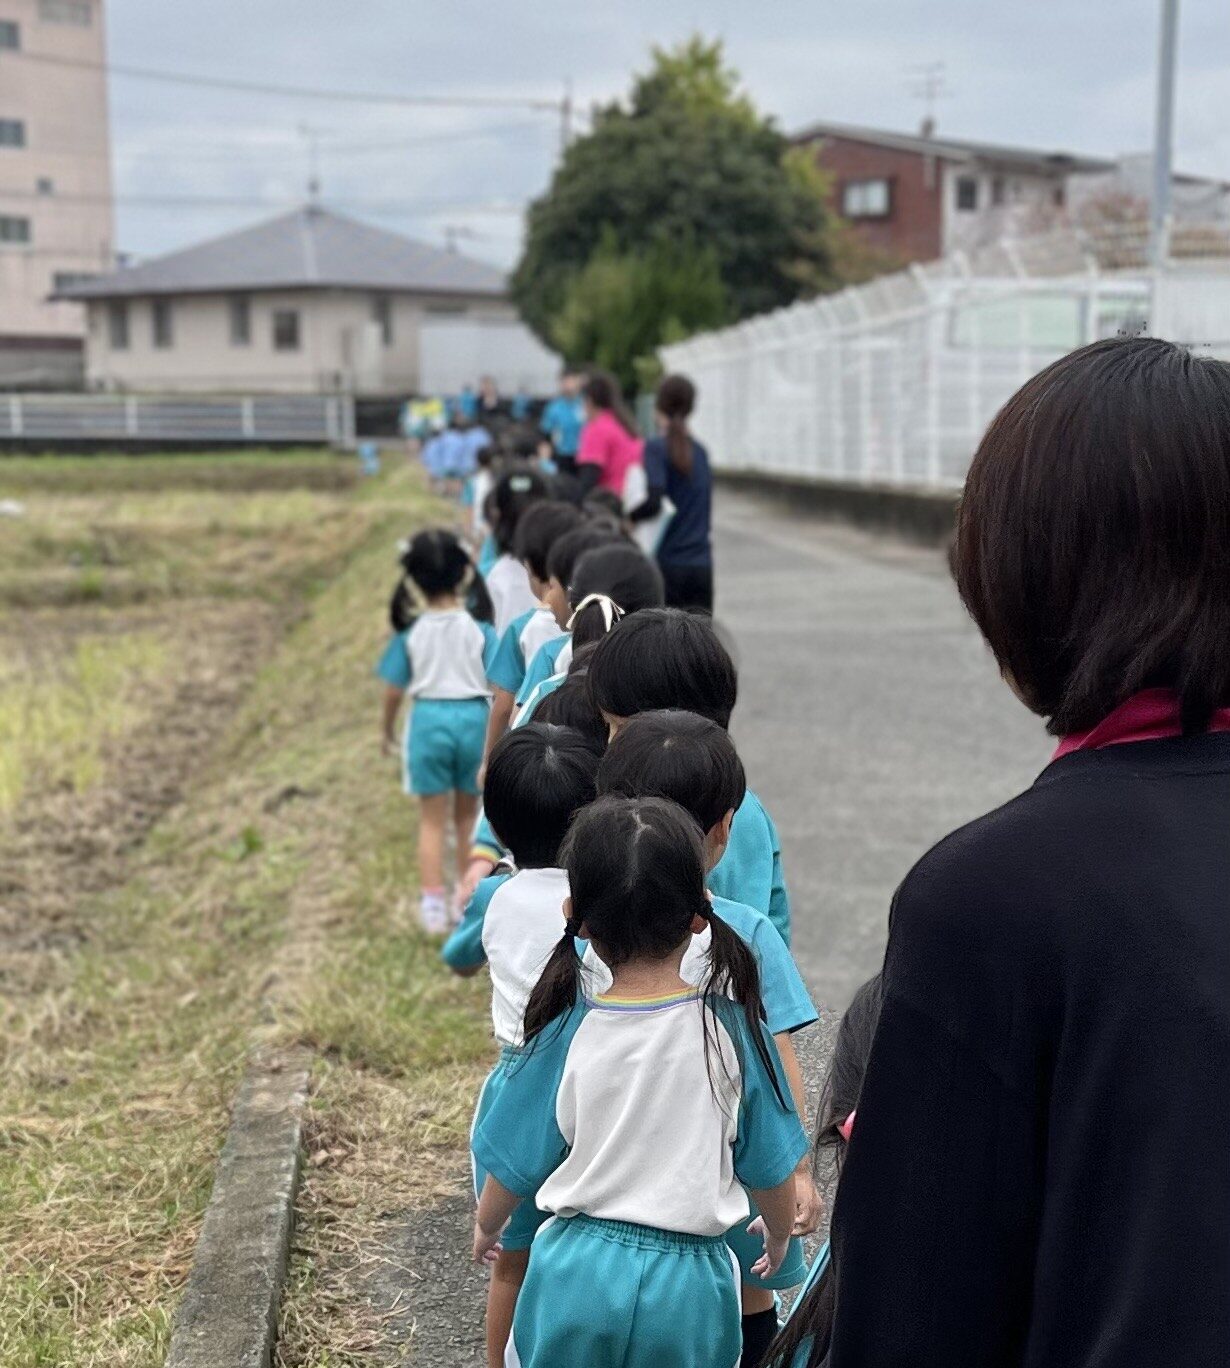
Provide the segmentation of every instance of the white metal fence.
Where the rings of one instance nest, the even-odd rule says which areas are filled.
[[[212,443],[288,443],[352,445],[354,437],[354,405],[350,396],[272,395],[209,397],[124,396],[61,394],[0,394],[0,443],[35,443],[39,441]]]
[[[989,420],[1016,388],[1053,359],[1086,342],[1124,332],[1152,331],[1230,355],[1230,273],[1223,264],[1174,262],[1161,272],[1103,267],[1087,242],[1069,231],[914,268],[662,349],[666,367],[689,374],[700,391],[695,425],[719,468],[852,482],[952,488],[962,485],[970,458]]]

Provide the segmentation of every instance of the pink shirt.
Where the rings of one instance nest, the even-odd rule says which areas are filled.
[[[582,429],[577,456],[578,464],[591,464],[599,466],[601,470],[598,487],[610,490],[622,498],[628,469],[641,462],[643,444],[642,440],[629,434],[612,412],[602,409]]]

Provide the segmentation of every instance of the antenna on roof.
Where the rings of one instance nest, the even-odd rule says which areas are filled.
[[[481,236],[473,229],[464,225],[445,224],[443,228],[446,250],[455,253],[457,249],[457,244],[460,239],[477,240]]]
[[[310,206],[319,205],[321,190],[320,154],[320,140],[324,130],[302,122],[298,127],[299,134],[305,140],[308,156],[309,174],[307,184],[307,196]]]
[[[936,126],[936,102],[949,95],[945,74],[946,62],[938,60],[905,69],[911,78],[910,93],[924,102],[924,114],[920,128],[920,135],[925,138],[933,137]]]

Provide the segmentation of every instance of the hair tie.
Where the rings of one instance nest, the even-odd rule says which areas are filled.
[[[594,592],[584,597],[574,610],[566,625],[566,630],[572,631],[580,613],[587,607],[593,604],[600,604],[603,614],[604,628],[607,633],[611,631],[614,624],[624,616],[623,610],[607,595]]]
[[[528,475],[510,475],[508,487],[513,493],[528,493],[533,487],[533,479]]]
[[[845,1119],[838,1127],[838,1133],[847,1144],[850,1142],[856,1115],[856,1109],[852,1109]]]
[[[565,934],[570,937],[575,938],[580,935],[582,926],[582,921],[575,916],[568,919],[565,924]]]

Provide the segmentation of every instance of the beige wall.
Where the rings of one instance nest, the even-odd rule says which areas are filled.
[[[26,147],[0,146],[0,215],[28,218],[32,226],[29,245],[0,242],[0,336],[80,337],[84,329],[84,310],[77,304],[45,302],[57,272],[102,273],[113,266],[113,232],[106,81],[104,73],[28,62],[6,50],[0,52],[0,118],[24,121]],[[85,26],[52,19],[58,8],[44,0],[0,0],[0,18],[18,23],[22,51],[100,63],[106,59],[103,0],[82,0],[91,21]],[[51,193],[38,194],[39,178],[51,180]]]
[[[515,317],[512,306],[501,302],[393,295],[393,345],[382,346],[373,318],[373,294],[360,291],[284,291],[249,295],[251,327],[248,346],[231,345],[229,295],[178,296],[171,299],[172,346],[158,349],[153,344],[153,312],[151,299],[128,300],[129,346],[124,351],[111,348],[107,301],[90,303],[87,343],[87,383],[94,388],[171,391],[255,391],[318,392],[350,387],[361,393],[396,393],[417,390],[419,364],[418,329],[424,315],[463,309],[470,317]],[[273,345],[273,315],[280,309],[295,309],[300,315],[300,350],[276,351]]]
[[[1052,227],[1062,215],[1062,207],[1054,203],[1055,191],[1065,189],[1062,177],[1037,175],[1008,170],[1002,171],[956,163],[946,163],[943,168],[942,187],[942,253],[974,250],[991,245],[1005,238],[1028,236]],[[978,184],[977,209],[972,211],[956,208],[957,180],[972,177]],[[1004,198],[1000,205],[993,204],[993,183],[997,178],[1002,182]]]

